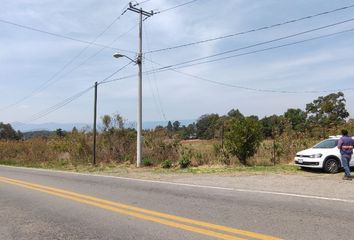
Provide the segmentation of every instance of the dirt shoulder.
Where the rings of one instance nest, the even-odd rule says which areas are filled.
[[[315,196],[321,197],[354,200],[354,179],[351,181],[342,180],[343,173],[333,174],[328,174],[321,171],[305,171],[290,165],[283,166],[254,168],[226,168],[218,166],[212,166],[201,168],[192,168],[184,170],[175,169],[163,170],[160,168],[136,168],[133,166],[110,166],[112,167],[103,166],[92,168],[85,168],[65,169],[70,171],[100,175],[107,175],[121,177],[178,183],[238,189],[275,192]]]
[[[142,170],[126,170],[128,169],[117,172],[105,172],[100,174],[134,178],[145,179],[178,183],[202,185],[210,186],[252,190],[277,192],[317,196],[321,197],[336,198],[354,200],[354,181],[346,181],[342,180],[343,173],[333,174],[328,174],[317,171],[298,171],[293,173],[289,172],[282,172],[278,173],[270,172],[244,172],[222,173],[185,173],[161,172]]]

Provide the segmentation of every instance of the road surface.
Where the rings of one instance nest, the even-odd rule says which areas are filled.
[[[135,239],[175,239],[232,239],[236,240],[243,239],[354,239],[354,200],[318,197],[308,195],[284,194],[275,192],[249,191],[235,190],[231,188],[213,187],[123,178],[84,175],[80,174],[0,166],[0,240],[43,239],[120,239],[124,240]]]

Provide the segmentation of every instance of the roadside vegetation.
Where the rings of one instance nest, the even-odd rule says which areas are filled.
[[[297,151],[310,147],[320,140],[331,135],[337,135],[342,128],[347,128],[349,132],[354,133],[354,121],[347,119],[349,115],[345,107],[344,93],[339,92],[319,97],[312,102],[306,105],[305,110],[299,109],[288,109],[284,114],[268,116],[260,119],[256,116],[244,116],[238,109],[231,109],[226,115],[210,114],[202,115],[196,122],[187,126],[182,126],[178,121],[168,122],[167,126],[158,126],[154,129],[144,131],[143,166],[157,171],[202,173],[244,171],[281,171],[292,172],[298,169],[293,166],[288,166]],[[62,169],[81,171],[108,171],[115,168],[126,168],[134,165],[136,161],[136,133],[135,129],[126,125],[126,121],[119,113],[112,116],[106,115],[101,117],[102,127],[97,136],[97,166],[92,166],[93,133],[91,129],[85,129],[79,130],[75,128],[68,132],[59,129],[53,133],[38,134],[34,133],[28,134],[17,132],[8,124],[0,123],[0,164],[34,167]]]

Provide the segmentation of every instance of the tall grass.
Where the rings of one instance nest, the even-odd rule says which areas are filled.
[[[91,132],[79,132],[75,131],[64,136],[52,136],[45,138],[35,138],[23,141],[0,141],[0,164],[5,164],[38,167],[70,168],[81,165],[90,165],[92,161],[92,147],[93,137]],[[240,165],[237,158],[229,155],[222,147],[222,139],[206,140],[181,140],[178,135],[173,135],[165,129],[158,129],[153,131],[144,131],[144,145],[143,160],[147,165],[169,167],[176,167],[186,163],[190,166],[227,165]],[[250,165],[267,166],[278,164],[288,163],[292,161],[296,152],[314,145],[320,138],[309,134],[286,131],[282,135],[272,139],[267,139],[262,142],[255,156],[248,160]],[[132,129],[115,129],[113,128],[98,134],[97,143],[97,161],[101,164],[134,164],[136,161],[136,132]]]

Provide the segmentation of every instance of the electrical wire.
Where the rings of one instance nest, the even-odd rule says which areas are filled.
[[[116,21],[118,21],[125,13],[128,9],[125,9],[122,13],[111,22],[93,41],[89,42],[76,39],[62,35],[34,28],[4,20],[0,19],[0,22],[13,25],[19,27],[43,33],[58,37],[81,42],[89,44],[70,60],[59,70],[54,74],[46,81],[37,88],[27,95],[18,100],[13,103],[6,106],[0,109],[2,111],[9,109],[25,101],[35,95],[39,93],[51,85],[55,82],[68,75],[85,64],[90,60],[95,57],[104,50],[108,48],[113,49],[120,51],[127,51],[116,48],[111,47],[116,41],[130,32],[138,26],[138,24],[134,25],[134,26],[124,33],[120,35],[115,39],[108,45],[103,45],[99,44],[99,45],[95,43],[99,37],[100,37],[112,27]],[[74,62],[92,45],[101,46],[101,48],[95,53],[87,58],[78,65],[61,76],[57,78],[64,70]],[[136,4],[138,5],[146,3],[151,0],[146,0]],[[174,7],[169,10],[185,5],[189,3],[185,3]],[[163,13],[168,10],[167,8]],[[132,51],[128,52],[136,53]],[[124,8],[129,5],[127,4]]]
[[[102,31],[86,46],[76,55],[71,59],[61,68],[55,73],[47,80],[27,95],[18,100],[13,103],[6,106],[1,109],[0,110],[3,111],[10,108],[15,106],[21,103],[35,95],[41,92],[47,88],[51,85],[58,81],[63,77],[67,75],[72,72],[73,72],[73,69],[58,78],[57,77],[69,66],[74,62],[90,47],[104,34],[123,16],[126,11],[127,10],[125,10],[117,17]],[[78,65],[82,67],[83,64]],[[101,48],[101,50],[105,49],[106,48]],[[98,55],[99,51],[95,56]],[[126,8],[127,4],[124,8],[125,9]],[[78,67],[74,68],[77,69]]]
[[[157,107],[161,112],[161,114],[164,120],[167,121],[166,115],[163,107],[159,91],[158,85],[156,79],[155,68],[153,64],[152,63],[152,68],[151,70],[153,71],[152,78],[154,84],[151,84],[151,81],[149,81],[151,90],[152,90],[154,100],[155,104]],[[147,27],[145,27],[145,31],[147,46],[148,51],[150,48],[149,34],[147,33],[149,32]],[[156,88],[156,92],[157,98],[155,95],[154,90],[154,86]],[[148,80],[150,80],[149,75],[148,76]]]
[[[74,96],[69,97],[54,105],[35,114],[30,117],[28,121],[25,122],[27,123],[32,122],[44,117],[50,114],[51,113],[56,111],[67,105],[73,101],[80,97],[93,88],[94,88],[94,86],[90,86],[90,87],[73,95]],[[131,64],[133,63],[131,62],[130,62],[125,65],[103,79],[98,82],[98,85],[105,83],[105,81],[112,77],[119,72]]]
[[[175,46],[165,48],[153,50],[149,52],[146,52],[146,54],[150,53],[154,53],[164,51],[171,50],[194,45],[201,44],[224,39],[237,36],[255,32],[269,29],[301,21],[306,20],[325,15],[340,11],[342,11],[354,7],[354,3],[353,5],[350,5],[335,9],[328,11],[323,12],[299,18],[285,21],[285,22],[278,23],[271,25],[253,29],[231,34],[226,35],[207,39]]]
[[[183,75],[186,76],[206,82],[227,87],[235,88],[243,90],[253,91],[260,92],[272,93],[291,94],[313,94],[324,93],[341,92],[350,91],[354,90],[354,87],[348,88],[337,89],[327,90],[316,90],[296,91],[279,90],[269,89],[265,89],[248,87],[222,82],[217,81],[213,80],[203,77],[188,73],[177,70],[172,68],[173,69],[168,69],[170,70]],[[154,62],[157,64],[159,63]]]
[[[199,0],[192,0],[172,7],[165,9],[164,9],[153,13],[156,14],[163,13],[168,11],[173,10],[180,7],[193,3]]]
[[[207,82],[224,86],[229,87],[252,91],[264,92],[277,93],[286,93],[290,94],[303,93],[307,93],[311,94],[316,93],[322,93],[335,92],[342,91],[342,92],[354,90],[354,88],[345,88],[341,89],[323,90],[301,91],[289,91],[281,90],[263,89],[247,87],[226,83],[216,81],[212,80],[202,77],[180,71],[176,69],[187,67],[190,67],[191,65],[181,67],[173,68],[166,68],[161,64],[154,61],[150,59],[145,58],[146,60],[157,64],[162,67],[158,69],[154,73],[159,73],[168,70],[172,71],[191,77]],[[309,39],[304,40],[273,47],[268,48],[240,54],[223,58],[217,60],[222,60],[234,57],[242,56],[275,49],[278,48],[289,46],[315,40],[329,37],[344,33],[353,32],[354,28],[352,29],[346,30]],[[203,64],[207,62],[203,62],[201,63],[197,63],[192,65]],[[148,72],[144,74],[152,74],[152,72]],[[215,60],[211,60],[210,62]]]
[[[316,28],[301,32],[282,37],[262,42],[254,44],[239,48],[226,51],[220,53],[214,54],[208,56],[197,58],[179,63],[172,65],[174,67],[187,64],[190,63],[196,62],[207,59],[212,58],[223,55],[251,48],[275,42],[302,35],[320,30],[328,28],[342,24],[354,21],[354,18],[331,24]],[[213,60],[209,61],[212,62],[212,61]]]
[[[256,50],[239,54],[229,56],[200,62],[187,65],[179,66],[181,67],[177,67],[174,69],[187,68],[193,66],[209,63],[221,61],[233,58],[249,55],[253,54],[267,51],[281,48],[295,45],[307,42],[321,39],[326,38],[337,35],[354,31],[354,27],[353,29],[346,30],[329,34],[324,35],[303,40],[285,44]],[[169,68],[169,67],[170,66],[166,67]]]
[[[354,31],[354,28],[346,30],[337,32],[316,37],[299,41],[294,42],[277,46],[270,47],[240,54],[221,58],[192,64],[183,66],[175,67],[176,66],[180,64],[165,66],[152,60],[148,58],[144,57],[144,59],[153,63],[160,65],[161,67],[152,71],[144,71],[143,74],[146,75],[150,74],[163,72],[168,71],[173,69],[175,70],[188,67],[207,63],[211,62],[220,61],[225,59],[234,58],[246,55],[249,55],[261,52],[263,52],[275,49],[284,47],[291,46],[307,42],[316,40],[330,37]],[[129,75],[114,79],[107,81],[104,82],[107,83],[112,83],[112,82],[124,80],[130,78],[136,77],[139,75],[135,74],[131,74],[133,75]],[[349,89],[344,89],[344,91],[351,90],[351,88]]]
[[[127,79],[133,78],[138,76],[138,74],[133,74],[129,75],[113,79],[109,80],[108,80],[100,84],[105,84],[114,82],[121,81]],[[148,73],[146,74],[150,74],[152,73]]]
[[[98,82],[98,84],[103,84],[109,79],[119,72],[126,68],[128,66],[134,62],[130,61],[127,63],[127,64],[117,70],[111,74],[109,75],[105,78]]]
[[[17,23],[2,19],[0,19],[0,22],[3,23],[15,26],[21,28],[25,29],[42,33],[53,36],[69,40],[86,44],[90,44],[90,41],[82,40],[75,38],[59,34],[50,32],[45,30],[43,30],[36,28]],[[103,47],[107,49],[113,49],[113,50],[125,52],[130,53],[136,53],[133,51],[116,48],[109,46],[97,43],[92,43],[92,45],[100,47]]]
[[[35,121],[48,115],[53,112],[58,110],[67,105],[73,101],[80,97],[95,87],[93,86],[92,86],[88,88],[68,98],[67,98],[60,102],[48,108],[33,115],[32,115],[30,119],[25,122],[25,123],[29,123]]]
[[[136,3],[132,5],[135,7],[146,3],[152,0],[146,0],[145,1],[137,2],[135,0]]]
[[[86,49],[92,45],[99,46],[102,48],[93,55],[92,55],[79,65],[75,68],[70,71],[71,72],[81,66],[85,63],[90,59],[98,55],[102,51],[107,48],[114,49],[120,51],[134,53],[136,52],[115,48],[108,46],[104,45],[95,43],[97,39],[101,36],[127,11],[126,9],[122,14],[115,19],[109,26],[96,37],[93,41],[89,42],[82,40],[51,32],[35,28],[12,22],[6,20],[0,19],[0,22],[26,29],[58,37],[79,42],[89,44],[83,50],[66,64],[65,63],[64,67],[55,74],[53,76],[47,83],[51,81],[58,75],[80,56],[81,56]],[[39,119],[65,106],[80,97],[93,88],[92,86],[66,99],[59,103],[36,114],[31,117],[33,118],[29,121],[34,121]],[[99,82],[98,84],[103,84],[107,82],[107,80],[126,67],[133,62],[130,62]],[[159,12],[159,13],[168,11],[191,3],[197,0],[195,0],[182,4],[176,6]],[[28,96],[25,97],[15,103],[16,104],[23,101],[30,97]],[[146,0],[136,4],[140,5],[151,0]],[[128,31],[124,35],[134,29],[138,25],[136,25]],[[38,89],[42,89],[45,85],[41,85]],[[117,40],[116,38],[112,44]]]

